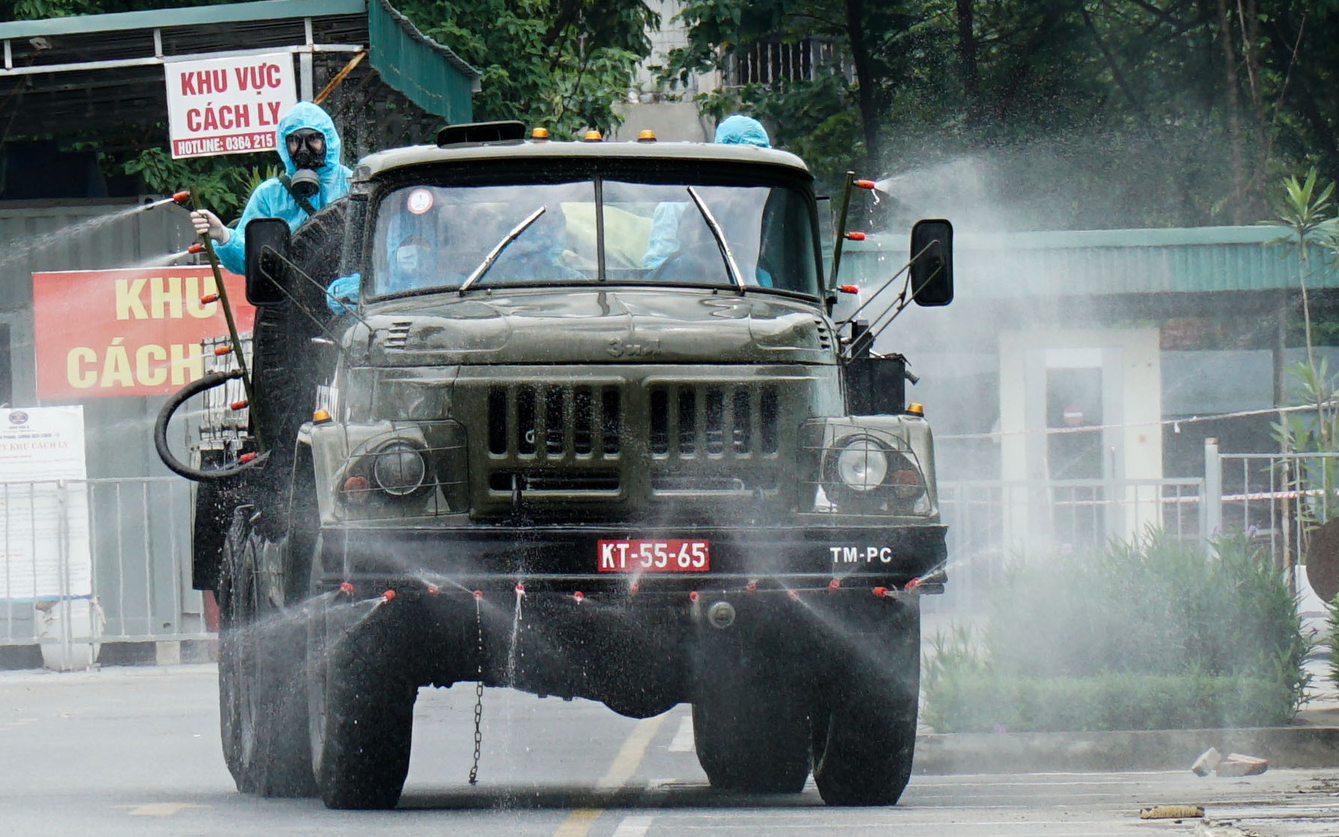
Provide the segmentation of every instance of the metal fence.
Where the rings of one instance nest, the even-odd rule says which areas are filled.
[[[190,487],[171,477],[136,478],[47,481],[0,484],[0,536],[5,558],[0,591],[0,645],[26,645],[85,639],[105,642],[206,639],[201,595],[189,586]]]
[[[1278,565],[1288,567],[1304,562],[1310,536],[1316,527],[1329,521],[1339,510],[1339,453],[1217,454],[1216,444],[1206,445],[1207,478],[1215,496],[1221,499],[1209,522],[1213,531],[1230,534],[1243,533],[1268,546]]]
[[[1295,563],[1313,526],[1330,518],[1339,494],[1324,488],[1327,474],[1339,474],[1339,454],[1219,454],[1216,445],[1208,444],[1205,477],[1146,480],[1077,480],[1048,482],[950,481],[939,483],[940,514],[948,526],[950,583],[943,603],[952,609],[982,605],[1011,559],[1090,548],[1157,528],[1186,543],[1205,543],[1216,534],[1246,532],[1268,547],[1281,565]],[[0,646],[52,642],[55,623],[94,625],[102,642],[212,639],[206,631],[201,594],[190,587],[190,488],[174,477],[130,478],[0,484]],[[1306,484],[1322,487],[1298,489],[1297,477],[1308,477]]]
[[[941,517],[948,526],[949,583],[945,600],[950,606],[971,608],[982,603],[1010,559],[1067,552],[1100,546],[1114,540],[1128,540],[1151,529],[1159,529],[1182,541],[1204,543],[1212,531],[1205,478],[1167,478],[1136,480],[1071,480],[1044,482],[1000,481],[949,481],[938,484]]]

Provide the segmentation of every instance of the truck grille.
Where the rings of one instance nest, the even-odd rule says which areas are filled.
[[[616,387],[561,384],[493,386],[488,391],[488,444],[490,453],[497,455],[532,456],[542,459],[559,460],[580,457],[616,458],[620,452],[621,406],[620,392]]]
[[[725,457],[728,451],[734,458],[776,453],[778,449],[778,391],[776,386],[676,384],[651,386],[649,394],[650,408],[649,448],[653,456],[665,458]]]

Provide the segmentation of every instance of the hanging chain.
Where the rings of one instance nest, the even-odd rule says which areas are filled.
[[[477,658],[477,669],[478,681],[476,685],[476,700],[474,708],[474,717],[473,760],[468,779],[470,786],[476,785],[481,751],[482,736],[481,731],[482,707],[482,698],[484,690],[483,675],[483,668],[484,646],[480,600],[476,596]]]

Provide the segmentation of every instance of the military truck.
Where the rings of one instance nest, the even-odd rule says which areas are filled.
[[[380,152],[358,163],[348,198],[322,210],[292,235],[281,220],[258,220],[247,226],[247,298],[257,309],[249,365],[210,373],[169,400],[158,420],[159,451],[170,468],[197,482],[193,581],[216,592],[221,611],[220,696],[224,756],[240,790],[270,796],[318,794],[334,809],[395,807],[408,771],[413,707],[419,687],[476,683],[475,742],[485,685],[602,702],[621,715],[642,719],[690,702],[697,756],[714,789],[799,793],[810,773],[830,805],[893,805],[909,780],[917,718],[920,593],[941,591],[946,531],[939,518],[930,425],[903,401],[904,359],[875,353],[863,323],[833,321],[835,271],[827,271],[812,176],[799,158],[779,150],[698,143],[555,141],[526,138],[517,124],[445,128],[436,144]],[[239,382],[247,384],[245,432],[184,462],[166,441],[172,415],[189,400]],[[951,226],[935,220],[916,225],[899,305],[947,303],[952,297]],[[332,299],[333,280],[358,298]]]

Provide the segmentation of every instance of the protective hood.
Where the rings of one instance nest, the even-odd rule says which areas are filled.
[[[287,174],[292,177],[296,169],[287,149],[286,136],[294,131],[303,128],[318,130],[324,135],[326,144],[325,163],[317,170],[322,182],[322,191],[326,192],[340,179],[341,141],[332,120],[322,108],[309,102],[299,102],[282,117],[276,130],[276,150],[283,163]]]
[[[764,148],[770,148],[770,139],[764,127],[757,119],[743,115],[737,114],[729,117],[718,125],[714,138],[714,142],[720,144],[726,144],[749,145]]]

